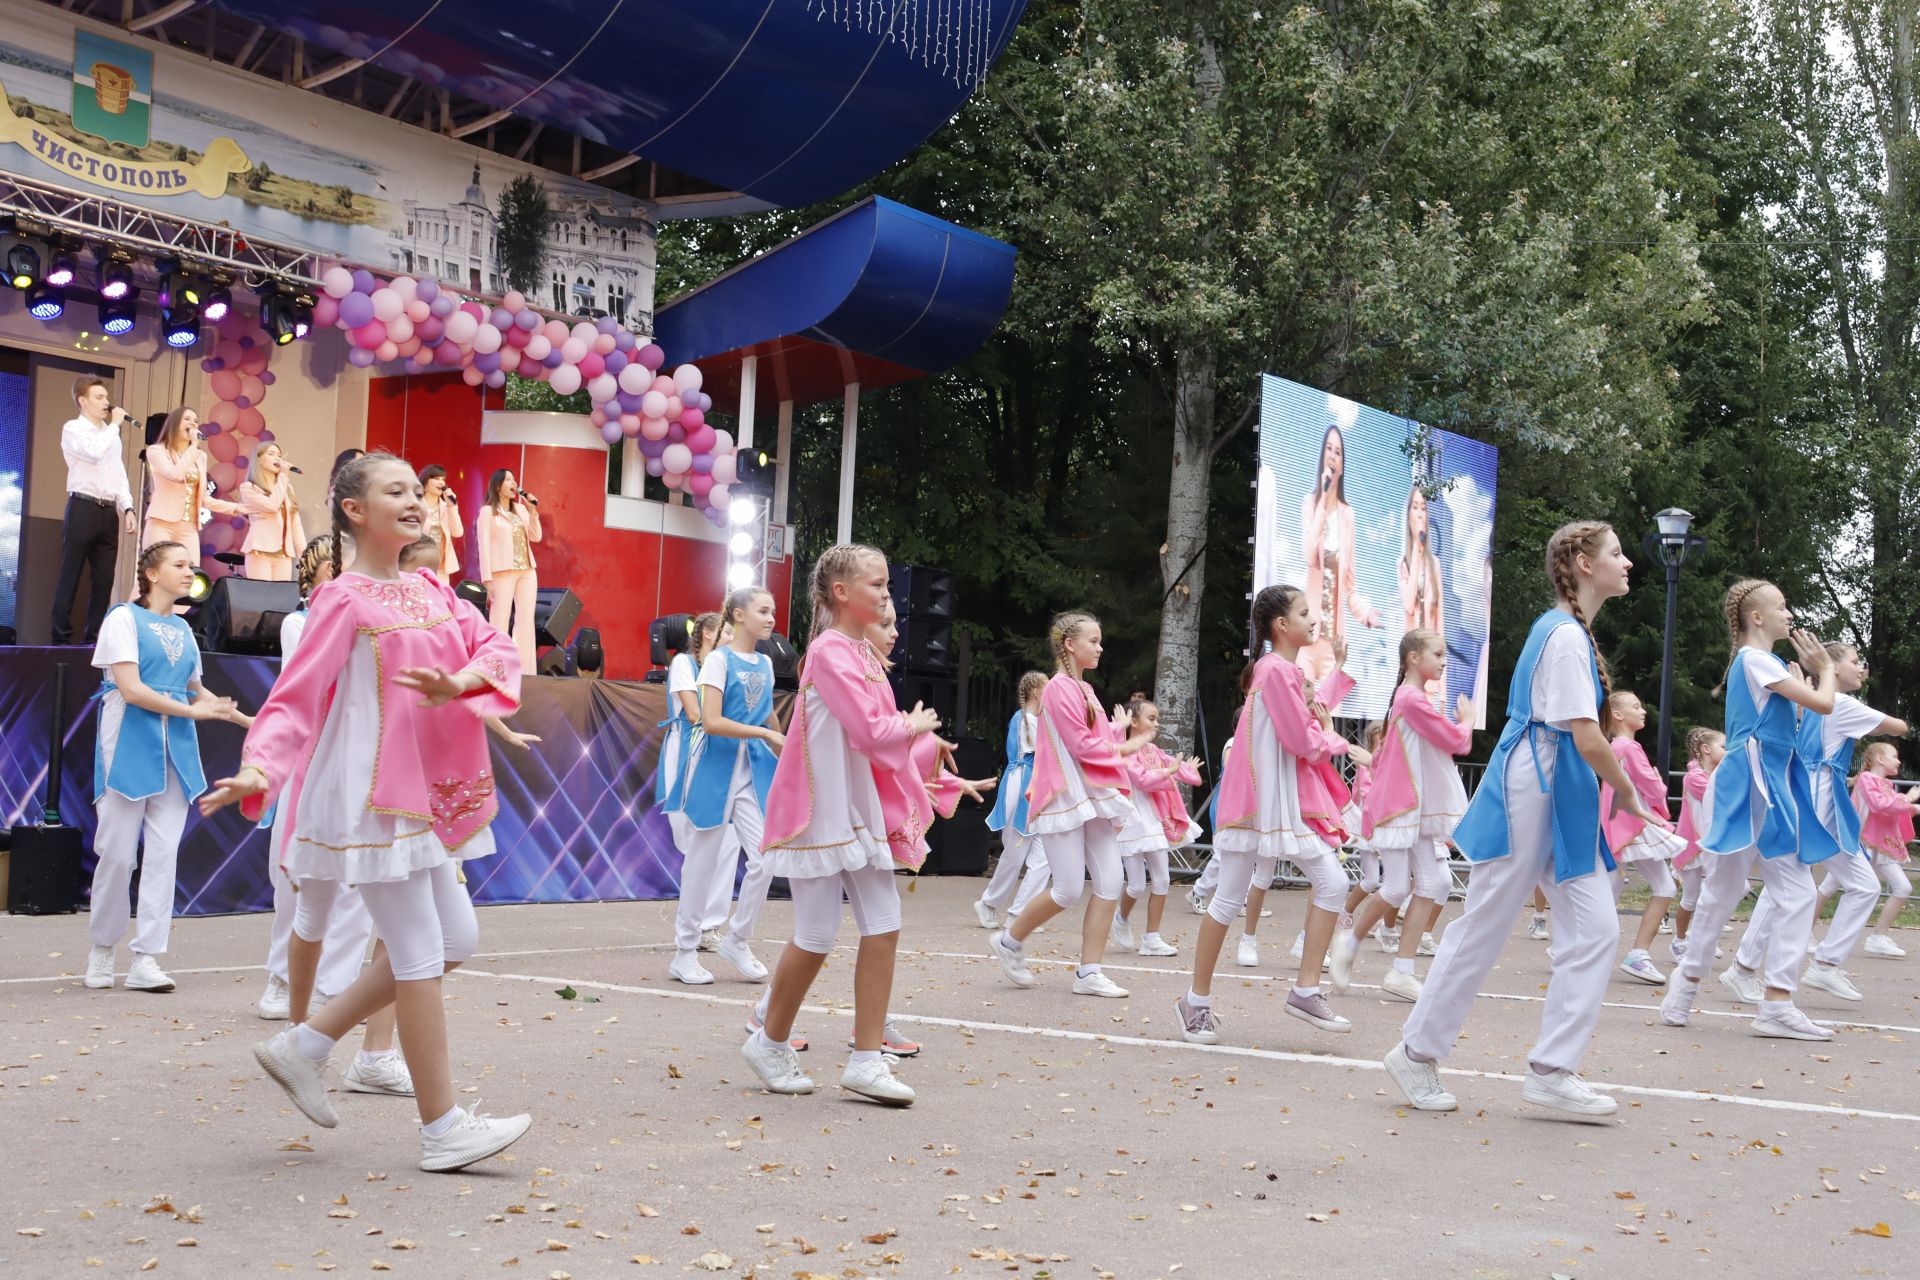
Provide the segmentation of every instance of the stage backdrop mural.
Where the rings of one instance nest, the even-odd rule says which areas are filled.
[[[1399,639],[1410,627],[1433,629],[1446,636],[1448,667],[1442,690],[1449,715],[1458,693],[1475,699],[1478,727],[1485,727],[1486,654],[1492,584],[1490,555],[1498,450],[1485,444],[1274,376],[1262,375],[1254,587],[1289,584],[1305,587],[1318,629],[1316,642],[1301,653],[1301,665],[1316,680],[1332,670],[1334,638],[1345,638],[1349,652],[1346,669],[1358,685],[1337,710],[1343,717],[1383,717],[1393,696]]]

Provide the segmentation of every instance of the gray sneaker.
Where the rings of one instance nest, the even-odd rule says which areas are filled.
[[[1352,1022],[1333,1011],[1324,993],[1307,996],[1295,991],[1290,991],[1285,1007],[1286,1012],[1323,1030],[1336,1033],[1346,1033],[1352,1031]]]
[[[1214,1015],[1211,1005],[1201,1007],[1191,1006],[1184,995],[1177,999],[1174,1008],[1182,1029],[1182,1035],[1187,1042],[1210,1045],[1219,1043],[1219,1025]]]

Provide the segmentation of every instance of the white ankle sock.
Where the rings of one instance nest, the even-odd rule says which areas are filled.
[[[756,1047],[764,1051],[779,1048],[779,1042],[772,1040],[767,1034],[763,1025],[761,1029],[754,1033]]]
[[[1081,965],[1076,967],[1076,977],[1084,979],[1098,974],[1102,971],[1099,965]]]
[[[863,1050],[855,1049],[850,1053],[849,1066],[856,1066],[879,1061],[882,1055],[879,1050]]]
[[[1212,1004],[1210,995],[1203,996],[1196,993],[1190,989],[1185,997],[1187,1003],[1190,1007],[1198,1009],[1209,1008]]]
[[[451,1130],[463,1114],[461,1109],[457,1106],[432,1123],[421,1126],[423,1135],[432,1138],[438,1138],[443,1136]]]
[[[1396,956],[1392,962],[1392,968],[1397,972],[1410,975],[1415,972],[1415,964],[1413,959]]]
[[[357,1058],[361,1063],[371,1065],[393,1058],[399,1052],[393,1048],[383,1051],[370,1051],[363,1049],[357,1053]]]
[[[323,1060],[329,1055],[336,1042],[311,1028],[308,1024],[300,1023],[293,1028],[295,1048],[304,1056],[316,1062]]]

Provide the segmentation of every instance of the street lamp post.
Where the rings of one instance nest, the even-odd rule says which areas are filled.
[[[1656,514],[1657,532],[1646,535],[1643,543],[1649,556],[1664,566],[1666,577],[1666,610],[1659,706],[1659,723],[1657,743],[1657,766],[1664,785],[1669,776],[1672,723],[1671,712],[1679,579],[1681,570],[1698,562],[1706,546],[1706,536],[1690,532],[1693,515],[1681,508],[1669,508]]]

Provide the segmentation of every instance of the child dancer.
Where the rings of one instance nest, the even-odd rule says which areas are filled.
[[[1739,1000],[1760,996],[1753,1031],[1762,1036],[1821,1041],[1831,1039],[1834,1031],[1813,1022],[1791,1002],[1810,938],[1815,901],[1811,865],[1839,851],[1835,838],[1817,819],[1807,771],[1798,752],[1794,705],[1826,717],[1835,707],[1832,659],[1813,635],[1791,629],[1792,615],[1780,590],[1762,579],[1736,581],[1726,594],[1725,609],[1733,651],[1725,684],[1727,759],[1712,777],[1712,824],[1700,843],[1707,868],[1693,929],[1713,940],[1745,894],[1757,852],[1764,893],[1772,896],[1780,916],[1766,947],[1764,989],[1750,992],[1741,985],[1737,964],[1722,972],[1721,981]],[[1706,945],[1690,948],[1670,979],[1660,1016],[1667,1026],[1686,1026],[1700,985],[1712,964]],[[1794,675],[1769,650],[1789,637],[1810,680]]]
[[[1002,853],[989,884],[972,908],[981,928],[1000,929],[1000,914],[1015,893],[1024,867],[1029,863],[1029,846],[1034,843],[1029,827],[1027,788],[1032,776],[1040,700],[1048,677],[1040,671],[1027,671],[1018,684],[1019,707],[1009,720],[1005,745],[1007,765],[1000,782],[995,804],[987,820],[988,829],[1001,833]]]
[[[1594,1092],[1576,1073],[1600,1012],[1620,932],[1614,900],[1604,873],[1613,868],[1601,831],[1600,782],[1614,786],[1616,806],[1648,816],[1598,726],[1606,685],[1590,631],[1591,619],[1606,600],[1626,593],[1631,565],[1610,525],[1588,520],[1563,526],[1549,540],[1544,562],[1555,605],[1535,621],[1511,679],[1507,722],[1453,841],[1473,864],[1464,913],[1447,932],[1402,1037],[1385,1059],[1386,1072],[1413,1108],[1449,1112],[1459,1104],[1439,1083],[1437,1063],[1449,1052],[1534,886],[1543,888],[1559,919],[1540,1037],[1532,1048],[1522,1096],[1526,1101],[1584,1117],[1613,1115],[1616,1100]]]
[[[1839,854],[1825,862],[1828,886],[1838,888],[1842,896],[1827,934],[1800,980],[1806,985],[1851,1002],[1863,998],[1842,967],[1864,933],[1878,903],[1880,882],[1862,848],[1860,819],[1847,793],[1847,777],[1858,738],[1870,735],[1906,735],[1908,724],[1871,708],[1850,695],[1864,684],[1866,667],[1854,646],[1836,642],[1824,646],[1832,662],[1836,691],[1832,713],[1822,716],[1808,711],[1800,719],[1797,753],[1811,776],[1812,815],[1839,848]],[[1751,994],[1759,981],[1754,972],[1765,959],[1774,928],[1780,927],[1779,903],[1763,892],[1736,955],[1735,980]]]
[[[676,916],[676,955],[668,970],[673,979],[695,986],[713,982],[713,976],[698,961],[702,918],[714,876],[732,881],[734,864],[725,851],[728,827],[738,830],[740,847],[748,852],[748,869],[730,929],[718,943],[717,952],[751,982],[765,981],[769,974],[749,945],[771,881],[766,859],[759,852],[765,827],[764,808],[784,738],[777,726],[771,659],[756,649],[774,630],[775,600],[763,587],[746,587],[729,594],[723,614],[732,638],[707,656],[701,668],[701,736],[690,762],[683,809],[690,835]]]
[[[1912,894],[1912,885],[1904,866],[1909,856],[1908,845],[1915,839],[1915,814],[1920,811],[1920,799],[1891,787],[1889,780],[1897,776],[1900,763],[1896,749],[1889,743],[1874,743],[1863,754],[1862,769],[1854,782],[1854,803],[1861,816],[1863,845],[1873,853],[1875,866],[1890,895],[1864,945],[1865,955],[1898,960],[1906,954],[1887,933]]]
[[[1124,948],[1134,945],[1129,915],[1133,905],[1151,889],[1147,913],[1147,930],[1138,943],[1138,955],[1160,957],[1176,955],[1178,951],[1162,938],[1160,930],[1170,886],[1169,861],[1171,850],[1197,840],[1201,833],[1183,805],[1177,785],[1199,785],[1199,758],[1171,756],[1152,742],[1159,735],[1159,708],[1143,695],[1135,695],[1126,709],[1128,725],[1115,731],[1145,742],[1126,758],[1134,813],[1119,835],[1126,890],[1115,920],[1112,937]]]
[[[495,1119],[454,1104],[441,986],[445,969],[469,958],[477,946],[477,921],[454,862],[494,852],[489,825],[498,805],[480,713],[509,714],[518,703],[519,656],[513,643],[432,575],[400,572],[401,551],[423,535],[422,489],[410,467],[390,455],[375,452],[346,463],[335,478],[332,517],[336,555],[349,528],[356,547],[355,569],[316,590],[307,627],[247,738],[241,770],[200,801],[206,815],[237,801],[256,820],[264,804],[286,803],[285,869],[301,885],[295,933],[320,936],[301,921],[325,917],[340,884],[356,884],[388,952],[387,963],[370,966],[352,986],[313,1016],[256,1047],[256,1058],[308,1118],[329,1129],[339,1123],[323,1078],[328,1055],[339,1038],[375,1011],[393,1002],[421,1120],[422,1170],[455,1170],[502,1151],[530,1128],[530,1116]]]
[[[1380,855],[1362,833],[1363,819],[1350,819],[1348,829],[1358,875],[1349,890],[1342,914],[1350,919],[1369,896],[1381,888],[1382,870]],[[1398,912],[1390,907],[1371,933],[1385,952],[1397,953],[1399,940]],[[1372,766],[1355,763],[1351,792],[1354,808],[1362,814],[1372,782]],[[1363,734],[1363,743],[1370,758],[1378,754],[1386,729],[1385,721],[1370,721]]]
[[[1345,782],[1331,757],[1317,761],[1300,760],[1296,766],[1302,793],[1317,797],[1306,823],[1337,855],[1357,829],[1358,815]],[[1236,947],[1236,963],[1244,968],[1259,966],[1257,935],[1259,921],[1271,913],[1264,907],[1266,897],[1277,877],[1279,858],[1270,856],[1257,857],[1244,913],[1243,930]],[[1335,735],[1330,706],[1336,706],[1353,687],[1352,679],[1337,668],[1328,678],[1324,690],[1303,673],[1302,688],[1309,709],[1324,731]],[[1307,934],[1304,921],[1290,948],[1288,957],[1297,963],[1304,958]],[[1362,748],[1346,743],[1345,752],[1356,764],[1371,764],[1371,756]],[[1344,908],[1336,923],[1335,933],[1353,926]],[[1342,882],[1346,881],[1345,867],[1336,865]],[[1310,919],[1313,906],[1310,897],[1306,914]]]
[[[1680,881],[1680,899],[1675,911],[1674,934],[1669,943],[1670,954],[1677,963],[1687,950],[1691,924],[1704,876],[1704,868],[1699,861],[1699,841],[1710,825],[1710,776],[1725,754],[1725,737],[1719,731],[1697,726],[1689,732],[1686,742],[1688,764],[1683,783],[1683,794],[1677,833],[1685,842],[1686,848],[1673,859],[1673,868]],[[1720,950],[1715,942],[1716,959]]]
[[[1446,842],[1466,811],[1467,801],[1455,759],[1471,749],[1473,705],[1467,694],[1459,695],[1455,720],[1449,721],[1433,707],[1427,691],[1443,678],[1446,660],[1444,637],[1435,631],[1416,629],[1404,633],[1399,648],[1401,681],[1389,710],[1388,727],[1362,814],[1362,834],[1381,857],[1381,889],[1360,907],[1351,930],[1335,937],[1331,959],[1331,981],[1336,993],[1347,990],[1360,943],[1390,907],[1418,920],[1429,905],[1445,900],[1447,887],[1444,870],[1431,853],[1434,842]],[[1422,987],[1414,972],[1418,936],[1409,928],[1382,986],[1389,995],[1417,1002]]]
[[[699,677],[701,666],[716,646],[721,628],[721,614],[715,610],[693,617],[689,626],[692,650],[675,653],[668,666],[669,717],[655,726],[666,730],[655,778],[655,805],[666,814],[676,845],[684,855],[689,845],[689,830],[682,807],[684,782],[701,715]]]
[[[1245,903],[1260,858],[1286,858],[1308,877],[1311,887],[1306,949],[1285,1011],[1323,1030],[1349,1032],[1351,1023],[1333,1012],[1319,986],[1319,970],[1345,895],[1346,880],[1335,855],[1313,823],[1337,820],[1330,797],[1310,784],[1319,776],[1299,769],[1300,762],[1317,762],[1345,752],[1348,745],[1310,712],[1296,659],[1314,632],[1306,594],[1295,586],[1263,588],[1254,601],[1251,620],[1256,645],[1269,648],[1256,662],[1237,722],[1234,754],[1223,768],[1214,844],[1223,859],[1219,883],[1199,930],[1190,990],[1176,1001],[1175,1010],[1184,1038],[1194,1043],[1218,1043],[1218,1029],[1209,988],[1227,930]],[[1344,640],[1331,645],[1335,669],[1345,665]]]
[[[794,1016],[837,938],[842,894],[851,906],[861,937],[854,973],[856,1046],[842,1075],[842,1087],[881,1103],[911,1105],[915,1091],[893,1076],[881,1049],[900,931],[900,899],[893,872],[895,864],[918,868],[925,855],[926,794],[912,767],[912,740],[940,727],[937,714],[917,703],[910,713],[898,710],[881,659],[861,636],[889,607],[888,566],[883,554],[868,545],[842,544],[827,549],[815,563],[810,585],[815,631],[804,660],[788,748],[782,752],[769,795],[764,853],[772,874],[786,876],[791,884],[795,924],[792,942],[783,950],[759,1014],[762,1024],[742,1045],[741,1056],[771,1092],[803,1095],[813,1089],[788,1041]]]
[[[1029,826],[1041,837],[1053,880],[1047,897],[1035,897],[1005,929],[989,938],[990,951],[1014,985],[1030,987],[1036,982],[1024,954],[1024,942],[1038,926],[1080,901],[1090,879],[1093,893],[1083,916],[1080,960],[1071,989],[1074,994],[1123,999],[1130,993],[1102,973],[1101,964],[1124,875],[1116,835],[1133,810],[1127,773],[1093,689],[1082,677],[1097,666],[1104,651],[1099,620],[1084,611],[1056,615],[1048,639],[1058,668],[1043,690],[1034,776],[1029,786]]]
[[[1634,735],[1645,728],[1647,716],[1642,702],[1630,691],[1616,691],[1603,706],[1603,728],[1609,734],[1614,755],[1655,821],[1644,823],[1629,814],[1614,811],[1610,790],[1603,786],[1601,800],[1606,835],[1618,867],[1613,881],[1617,899],[1629,867],[1639,873],[1648,885],[1651,896],[1642,913],[1633,945],[1618,967],[1636,980],[1662,986],[1667,978],[1652,962],[1649,950],[1675,894],[1675,880],[1668,861],[1685,853],[1685,841],[1672,832],[1666,782],[1654,768]]]
[[[173,608],[190,590],[197,561],[180,542],[163,541],[144,548],[137,563],[138,593],[134,601],[113,607],[103,619],[92,662],[104,673],[95,752],[96,863],[90,896],[90,953],[83,985],[99,990],[113,987],[115,950],[130,925],[129,895],[137,848],[144,842],[138,912],[126,985],[131,990],[167,992],[176,985],[157,960],[167,952],[174,901],[178,845],[192,800],[206,790],[195,723],[215,719],[249,724],[230,698],[214,696],[201,685],[201,658],[192,630]]]

